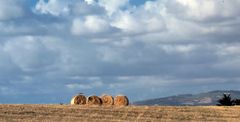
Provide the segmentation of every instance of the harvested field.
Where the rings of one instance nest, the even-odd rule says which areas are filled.
[[[161,121],[159,120],[166,121],[210,121],[240,121],[240,107],[238,106],[229,107],[215,106],[206,106],[188,107],[182,106],[178,107],[168,106],[137,106],[117,107],[113,106],[109,107],[102,107],[104,106],[96,107],[92,107],[76,105],[0,105],[0,121],[60,121],[64,122],[69,121],[127,121]]]

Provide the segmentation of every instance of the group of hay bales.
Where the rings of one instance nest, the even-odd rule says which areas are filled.
[[[111,105],[118,106],[127,106],[129,105],[129,101],[127,97],[123,95],[119,95],[114,98],[112,96],[108,95],[103,95],[99,97],[95,95],[94,95],[87,97],[81,94],[74,96],[71,100],[71,105],[95,105],[102,106],[100,105],[107,106],[113,106]]]

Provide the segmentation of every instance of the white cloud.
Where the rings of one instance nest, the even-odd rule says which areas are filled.
[[[138,19],[132,16],[128,13],[120,13],[122,14],[118,14],[118,15],[115,19],[114,17],[115,21],[111,24],[114,26],[123,30],[124,32],[129,33],[127,32],[133,33],[135,32],[136,33],[140,31],[141,32],[143,28],[142,29],[141,23],[138,22],[140,21],[136,20]]]
[[[221,0],[201,0],[203,1],[195,0],[179,0],[175,1],[181,6],[183,10],[181,14],[181,17],[195,20],[200,21],[215,21],[213,22],[220,21],[221,23],[222,19],[234,18],[239,15],[239,13],[238,11],[240,10],[238,6],[240,5],[240,1],[236,0],[229,0],[225,1]]]
[[[83,19],[79,18],[75,18],[72,23],[72,29],[71,29],[73,34],[76,35],[86,35],[102,33],[110,31],[111,28],[107,21],[101,17],[97,16],[88,16]]]
[[[162,18],[162,16],[154,13],[150,13],[147,11],[146,11],[142,13],[133,13],[126,11],[128,12],[119,12],[115,17],[112,22],[112,25],[122,30],[126,35],[133,34],[142,34],[151,33],[160,32],[166,29],[166,27],[165,23]]]
[[[20,3],[16,1],[12,0],[1,0],[0,3],[0,20],[6,20],[14,18],[16,18],[20,17],[24,15],[24,11]]]
[[[180,53],[187,54],[193,52],[191,51],[195,51],[193,50],[198,46],[191,44],[193,45],[159,45],[159,47],[168,53]]]
[[[100,0],[98,1],[100,6],[102,6],[107,10],[109,15],[111,15],[115,12],[122,8],[123,7],[125,7],[129,2],[129,0]]]
[[[109,29],[109,25],[108,25],[107,21],[106,21],[103,19],[97,16],[87,16],[86,19],[85,24],[86,28],[92,32],[97,33],[105,31]]]
[[[105,14],[105,9],[97,4],[94,0],[88,0],[86,1],[79,1],[73,4],[72,7],[72,12],[76,15],[84,16],[87,15],[97,15],[101,14],[101,15]]]
[[[35,7],[35,11],[36,11],[43,14],[51,14],[55,16],[64,15],[68,14],[70,10],[69,5],[70,2],[69,1],[61,0],[50,0],[47,2],[44,1],[46,0],[39,0]]]
[[[223,44],[217,45],[218,51],[216,53],[220,56],[224,56],[222,57],[227,56],[231,56],[235,55],[240,54],[240,44],[232,43],[234,44]]]

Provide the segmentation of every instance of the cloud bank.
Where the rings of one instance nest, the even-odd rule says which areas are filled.
[[[185,93],[194,93],[218,89],[234,89],[239,90],[240,80],[239,71],[240,73],[240,19],[239,15],[240,11],[240,0],[230,0],[226,1],[218,0],[161,0],[145,1],[139,4],[130,0],[71,0],[67,1],[63,0],[39,0],[35,3],[25,0],[19,2],[11,1],[0,1],[0,86],[0,94],[1,98],[0,103],[45,103],[68,102],[71,96],[79,92],[83,92],[87,94],[97,94],[108,93],[113,95],[122,94],[128,95],[132,101],[156,97]],[[35,95],[44,97],[44,99],[31,96]],[[14,97],[8,99],[8,95],[13,95]]]

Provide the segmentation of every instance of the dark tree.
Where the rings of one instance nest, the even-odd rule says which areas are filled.
[[[235,105],[240,105],[240,99],[235,99],[234,102]]]
[[[234,99],[233,101],[230,94],[223,94],[223,97],[217,101],[220,103],[216,105],[220,106],[233,106],[234,104]]]

